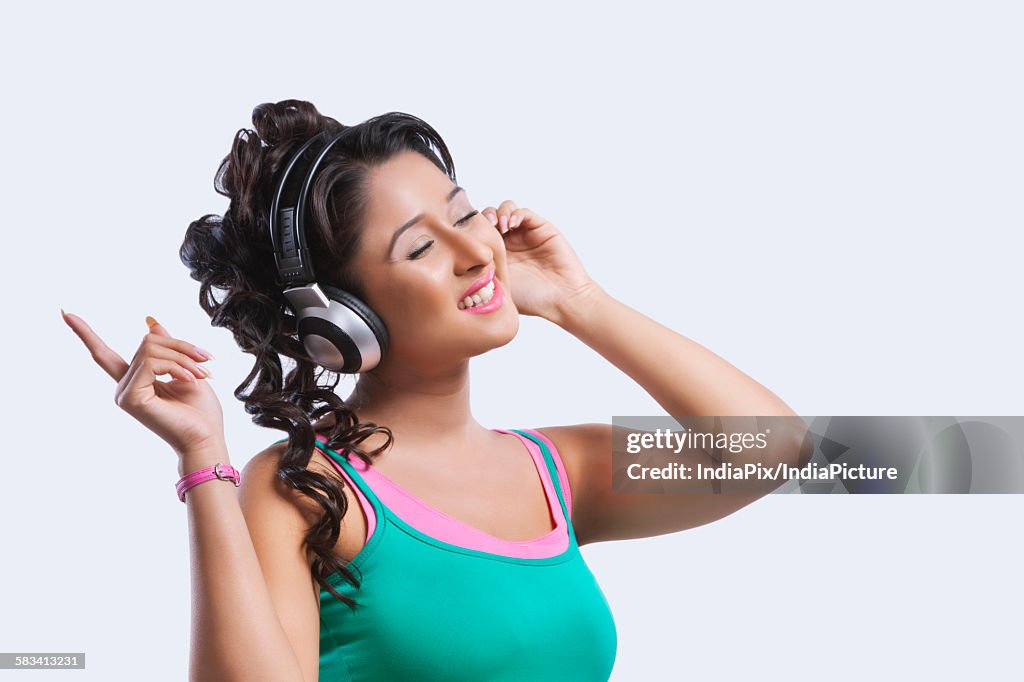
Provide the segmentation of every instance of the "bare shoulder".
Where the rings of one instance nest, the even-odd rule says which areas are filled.
[[[285,485],[278,477],[281,460],[288,446],[287,440],[269,446],[252,457],[242,469],[240,496],[244,510],[247,504],[269,505],[270,507],[291,506],[297,520],[301,519],[308,525],[319,519],[324,509],[310,497]],[[306,469],[331,477],[338,478],[324,453],[315,448]]]
[[[592,516],[589,512],[590,502],[600,497],[599,493],[603,486],[610,487],[611,475],[609,454],[611,450],[612,428],[610,424],[590,422],[578,424],[540,427],[534,430],[546,437],[555,447],[563,463],[569,483],[572,500],[572,510],[571,519],[580,545],[586,544],[589,538],[588,519]]]
[[[595,456],[594,447],[611,446],[612,426],[608,424],[591,422],[578,424],[541,427],[534,430],[545,436],[554,444],[567,468],[577,465],[588,457]]]
[[[301,532],[303,537],[313,526],[322,522],[325,508],[313,498],[287,485],[278,478],[278,471],[287,446],[287,441],[271,445],[253,457],[242,470],[242,489],[240,496],[244,515],[258,522],[276,526],[285,524],[277,533],[291,536]],[[345,513],[341,521],[341,533],[333,552],[341,559],[347,560],[357,554],[365,544],[368,522],[359,510],[361,506],[352,487],[341,475],[336,464],[320,449],[314,449],[306,468],[331,480],[337,485],[346,501],[346,509],[358,511]],[[306,563],[311,566],[313,558],[310,554]]]

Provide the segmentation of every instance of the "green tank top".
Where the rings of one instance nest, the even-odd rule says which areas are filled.
[[[472,682],[606,682],[611,675],[617,647],[616,629],[609,606],[579,550],[554,461],[545,441],[524,430],[513,430],[539,446],[568,529],[568,546],[562,553],[544,558],[522,558],[475,550],[444,542],[415,529],[385,505],[346,458],[318,443],[319,448],[337,463],[372,505],[376,520],[366,545],[347,566],[362,582],[358,590],[336,572],[327,581],[340,593],[359,602],[354,611],[323,588],[320,592],[320,682],[417,681]]]

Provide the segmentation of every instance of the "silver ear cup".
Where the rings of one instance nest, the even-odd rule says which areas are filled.
[[[381,340],[365,319],[342,300],[337,300],[324,294],[318,284],[314,284],[288,289],[283,292],[296,314],[298,335],[310,357],[318,364],[328,369],[344,373],[358,373],[370,370],[380,362],[386,349],[386,336]],[[361,309],[365,312],[365,304]]]

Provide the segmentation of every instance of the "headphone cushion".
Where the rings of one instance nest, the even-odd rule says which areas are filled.
[[[320,289],[333,300],[344,305],[352,310],[364,320],[376,338],[381,348],[382,355],[387,351],[389,340],[387,329],[383,322],[375,312],[365,303],[354,295],[339,288],[323,284],[319,284]]]

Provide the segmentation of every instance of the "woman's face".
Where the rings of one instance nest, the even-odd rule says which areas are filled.
[[[368,305],[381,317],[389,331],[389,349],[382,366],[398,361],[435,368],[471,357],[508,343],[518,331],[519,318],[507,284],[506,252],[501,234],[460,189],[430,161],[417,152],[403,152],[369,172],[369,200],[361,245],[354,259],[355,273],[362,281]],[[475,311],[460,307],[464,292],[487,280],[492,271],[494,294],[489,304]],[[486,299],[487,289],[478,293]]]

